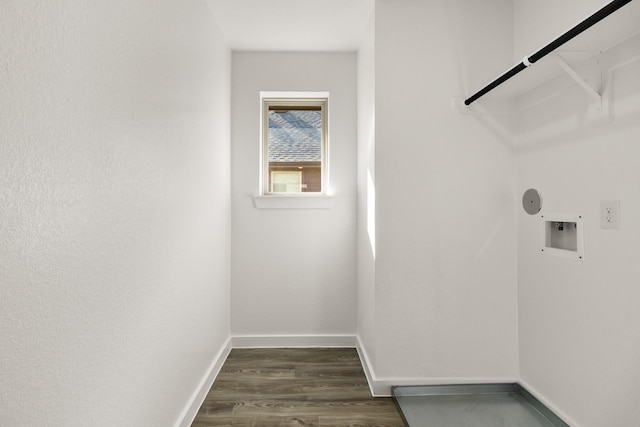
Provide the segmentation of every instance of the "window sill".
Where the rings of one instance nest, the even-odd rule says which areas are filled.
[[[333,203],[333,196],[322,195],[316,196],[291,196],[270,195],[266,196],[254,196],[253,198],[255,207],[259,209],[328,209],[332,207]]]

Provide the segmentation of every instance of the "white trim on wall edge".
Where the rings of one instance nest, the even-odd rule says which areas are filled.
[[[355,335],[280,335],[267,336],[263,335],[257,336],[239,335],[231,337],[232,348],[285,348],[326,347],[341,347],[354,348],[357,344],[357,339]]]
[[[435,385],[450,384],[476,384],[499,383],[519,383],[518,379],[514,377],[377,377],[374,370],[366,350],[358,335],[356,348],[358,352],[372,396],[377,397],[387,397],[391,396],[391,386]]]
[[[537,390],[525,381],[521,379],[516,382],[528,392],[542,403],[558,417],[562,419],[566,423],[572,427],[582,427],[578,423],[561,410],[548,399]]]
[[[231,345],[231,338],[228,338],[223,346],[220,350],[214,357],[209,367],[184,409],[175,425],[178,427],[190,427],[199,410],[223,365],[232,348]]]
[[[373,372],[373,367],[368,355],[359,335],[357,337],[356,349],[360,358],[361,362],[365,375],[368,384],[372,395],[377,396],[384,390],[377,390],[374,386],[374,380],[375,376]],[[389,388],[389,394],[387,394],[388,397],[390,394],[390,390]],[[380,396],[384,396],[384,394],[380,394]]]

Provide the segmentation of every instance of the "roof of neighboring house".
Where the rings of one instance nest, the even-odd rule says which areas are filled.
[[[321,162],[321,136],[322,120],[320,111],[292,110],[288,111],[269,111],[269,162]]]

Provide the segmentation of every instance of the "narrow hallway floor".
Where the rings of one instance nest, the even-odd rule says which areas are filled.
[[[345,348],[287,348],[283,349],[236,349],[232,350],[194,420],[192,427],[219,427],[223,426],[248,427],[314,426],[321,427],[404,427],[403,422],[391,398],[372,398],[356,349]]]

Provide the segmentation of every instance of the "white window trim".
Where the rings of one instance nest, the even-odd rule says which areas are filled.
[[[289,195],[276,196],[270,195],[264,196],[254,196],[253,198],[255,207],[259,209],[330,209],[333,205],[334,196],[322,195],[309,196]]]
[[[333,197],[330,193],[329,160],[329,92],[270,92],[262,91],[260,95],[260,171],[259,194],[253,197],[256,208],[291,208],[322,209],[331,208],[333,204]],[[268,108],[264,108],[267,103],[272,105],[276,102],[285,104],[293,102],[302,104],[323,101],[323,136],[321,161],[322,165],[321,180],[321,192],[305,193],[271,193],[268,188],[268,159],[265,155],[268,129],[265,129],[265,124],[268,117]]]

